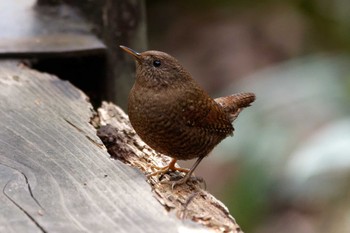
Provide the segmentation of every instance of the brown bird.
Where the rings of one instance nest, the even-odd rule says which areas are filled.
[[[124,46],[119,46],[136,60],[136,80],[129,94],[128,105],[128,111],[130,122],[137,133],[145,143],[155,150],[172,158],[170,164],[147,176],[148,177],[159,174],[163,174],[171,170],[176,171],[187,172],[186,176],[180,180],[173,183],[173,186],[187,182],[193,172],[204,157],[208,155],[217,144],[229,135],[232,135],[234,130],[232,123],[237,117],[243,108],[248,107],[255,99],[254,93],[240,93],[225,97],[213,99],[205,92],[175,58],[166,53],[158,51],[147,51],[140,53]],[[194,158],[198,158],[190,170],[176,167],[175,166],[176,160],[188,160]]]

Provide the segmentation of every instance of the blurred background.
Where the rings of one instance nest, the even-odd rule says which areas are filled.
[[[252,107],[245,109],[235,122],[235,135],[222,142],[200,165],[195,174],[206,179],[208,190],[224,202],[245,232],[263,233],[268,232],[300,232],[304,233],[323,232],[350,232],[350,61],[348,55],[350,51],[350,2],[345,0],[300,0],[278,1],[269,0],[235,1],[222,0],[216,1],[146,1],[147,15],[148,48],[167,52],[177,58],[190,72],[197,81],[214,97],[245,91],[255,92],[257,100]],[[190,167],[194,161],[181,164]]]
[[[85,92],[97,108],[104,99],[125,107],[128,93],[133,82],[134,62],[117,47],[120,43],[141,51],[147,49],[162,50],[174,56],[213,97],[217,97],[245,91],[254,92],[258,98],[254,104],[242,112],[234,124],[236,130],[234,137],[229,137],[213,150],[210,156],[202,161],[195,174],[206,179],[207,189],[226,204],[244,232],[263,233],[271,232],[326,233],[337,233],[350,232],[350,61],[350,0],[287,0],[283,1],[265,0],[215,0],[170,1],[92,0],[0,0],[0,58],[11,59],[27,59],[33,68],[56,75],[71,82]],[[190,167],[194,161],[182,163],[183,166]]]

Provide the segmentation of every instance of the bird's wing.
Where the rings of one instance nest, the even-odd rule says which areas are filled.
[[[234,129],[230,121],[229,116],[222,107],[206,94],[204,93],[198,93],[198,96],[193,96],[187,99],[185,104],[182,110],[183,118],[187,126],[193,127],[197,127],[209,132],[222,134],[226,135],[232,133]]]

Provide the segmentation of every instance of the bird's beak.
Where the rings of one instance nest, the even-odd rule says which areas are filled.
[[[122,45],[120,45],[121,50],[122,49],[129,54],[132,55],[135,60],[136,58],[136,61],[140,62],[141,60],[141,54],[137,52],[132,49]]]

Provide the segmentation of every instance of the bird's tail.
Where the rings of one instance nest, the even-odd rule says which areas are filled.
[[[255,101],[256,98],[254,93],[238,93],[236,94],[224,97],[216,98],[215,101],[224,108],[224,109],[229,115],[231,122],[233,122],[237,117],[242,110],[247,107],[251,105],[251,103]]]

